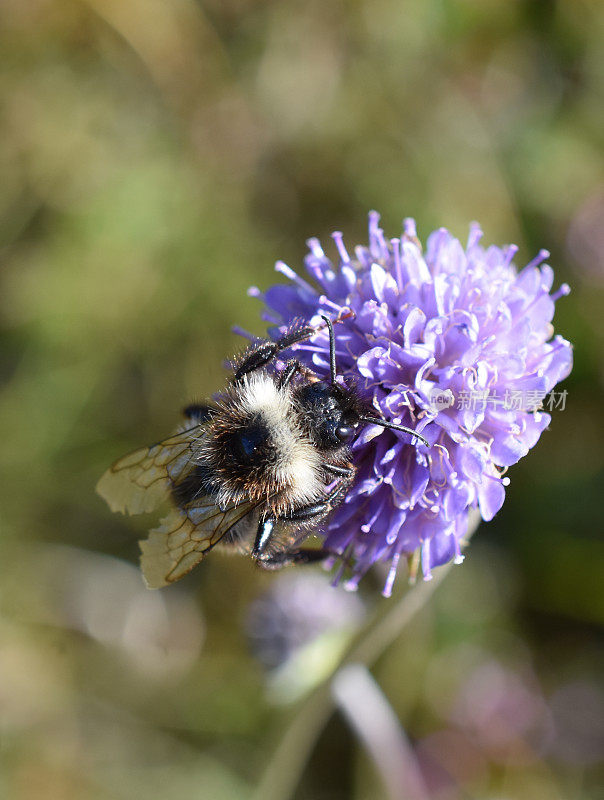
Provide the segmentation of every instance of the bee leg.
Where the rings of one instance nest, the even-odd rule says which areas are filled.
[[[271,554],[255,560],[259,567],[268,570],[274,570],[293,565],[313,564],[322,561],[331,556],[338,556],[338,554],[332,551],[320,548],[299,548],[291,550],[285,550]]]
[[[279,387],[282,388],[288,385],[296,374],[309,375],[314,374],[297,360],[290,360],[279,374]]]
[[[355,467],[351,464],[343,466],[338,465],[334,465],[326,463],[323,466],[326,471],[338,476],[342,476],[346,478],[352,479],[356,471]]]
[[[204,422],[211,418],[215,410],[205,404],[192,403],[183,409],[183,415],[190,421],[199,423]]]
[[[325,516],[330,511],[332,507],[329,502],[322,502],[294,509],[286,515],[269,517],[260,520],[258,526],[254,544],[251,552],[251,556],[256,559],[262,559],[263,555],[272,535],[275,524],[279,521],[284,521],[288,522],[297,521],[307,521]]]
[[[263,519],[261,518],[259,522],[253,547],[251,552],[251,556],[256,559],[260,558],[272,534],[276,519],[272,517]]]
[[[319,519],[323,517],[337,506],[341,502],[352,479],[351,475],[342,476],[342,477],[336,481],[334,486],[322,501],[296,508],[278,518],[287,521],[307,521],[315,519]]]
[[[295,329],[289,331],[276,341],[264,340],[253,346],[245,356],[242,362],[235,371],[234,381],[240,380],[243,376],[264,366],[277,356],[279,352],[284,350],[299,342],[306,340],[316,333],[317,329],[307,326]]]
[[[307,522],[313,520],[318,521],[329,513],[341,501],[350,482],[351,478],[341,478],[323,501],[295,508],[283,515],[261,518],[259,522],[251,556],[256,559],[261,559],[272,535],[275,524],[279,521],[289,522],[296,521]]]
[[[286,515],[284,515],[281,519],[288,521],[307,521],[324,515],[331,510],[331,504],[328,502],[321,502],[301,507],[293,510]]]

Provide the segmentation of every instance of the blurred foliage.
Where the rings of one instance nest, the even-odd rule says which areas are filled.
[[[365,241],[366,212],[375,206],[393,236],[403,216],[416,216],[421,237],[443,225],[464,239],[470,219],[481,221],[487,242],[520,244],[519,264],[547,246],[558,282],[569,281],[574,293],[557,304],[556,329],[576,344],[566,411],[555,412],[550,432],[512,473],[507,502],[495,521],[482,527],[462,568],[456,568],[422,614],[378,663],[375,673],[414,746],[433,798],[601,799],[603,674],[602,399],[604,196],[604,5],[594,0],[387,0],[329,3],[252,0],[6,0],[0,6],[0,255],[2,481],[0,645],[1,795],[12,800],[115,798],[239,798],[249,796],[288,717],[267,699],[262,669],[248,652],[241,624],[251,600],[274,581],[240,559],[211,558],[181,584],[160,594],[145,593],[136,571],[137,535],[149,522],[114,517],[93,491],[104,468],[126,450],[168,434],[185,402],[211,394],[223,383],[223,361],[238,345],[231,324],[263,332],[257,302],[245,297],[248,285],[269,286],[276,258],[299,266],[307,237],[342,229],[349,241]],[[338,714],[318,742],[297,793],[299,799],[380,798],[381,780]],[[361,589],[370,600],[375,589],[369,577]]]

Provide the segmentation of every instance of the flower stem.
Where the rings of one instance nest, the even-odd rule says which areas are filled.
[[[397,717],[388,700],[366,666],[352,664],[339,669],[332,681],[332,691],[339,710],[344,716],[371,757],[382,780],[387,797],[391,800],[428,800],[428,793],[412,747]]]
[[[318,738],[334,710],[334,699],[332,684],[338,673],[347,666],[358,664],[371,666],[398,636],[404,628],[424,606],[454,564],[450,563],[435,571],[434,579],[406,590],[401,598],[395,601],[385,599],[380,602],[374,616],[363,628],[351,645],[338,668],[306,698],[276,748],[253,796],[255,800],[289,800],[298,784],[305,766]],[[480,521],[479,512],[474,512],[470,517],[466,541],[472,536]]]

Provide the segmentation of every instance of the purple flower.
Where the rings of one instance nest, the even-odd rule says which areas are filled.
[[[503,504],[507,482],[502,473],[530,450],[550,421],[550,415],[538,409],[546,396],[572,369],[571,344],[559,336],[552,338],[555,301],[570,290],[566,284],[552,294],[553,270],[544,262],[549,254],[544,250],[519,272],[512,263],[517,247],[482,247],[480,226],[472,224],[466,249],[444,228],[430,234],[424,254],[412,219],[406,219],[402,236],[388,241],[379,225],[379,214],[369,213],[369,244],[347,251],[340,232],[332,234],[340,260],[336,265],[327,257],[317,239],[309,239],[305,267],[312,284],[279,261],[276,267],[291,283],[249,292],[263,300],[268,308],[263,317],[273,325],[271,336],[276,336],[297,317],[321,325],[320,312],[334,318],[346,308],[355,312],[336,327],[338,373],[356,380],[358,389],[384,418],[420,431],[432,447],[410,442],[409,435],[369,425],[352,446],[358,477],[343,503],[330,518],[324,531],[326,547],[344,555],[355,566],[347,586],[352,589],[371,565],[379,561],[391,562],[383,593],[390,595],[400,557],[420,553],[424,580],[431,578],[431,569],[452,560],[461,561],[460,543],[467,530],[469,510],[478,507],[484,520],[491,520]],[[309,342],[296,346],[296,355],[321,375],[329,375],[328,338],[324,329]]]

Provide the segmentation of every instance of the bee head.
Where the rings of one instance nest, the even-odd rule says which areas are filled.
[[[337,383],[329,383],[322,381],[317,381],[302,386],[297,393],[297,401],[301,409],[303,418],[307,420],[310,436],[321,449],[334,449],[350,444],[357,433],[361,420],[357,406],[358,401],[354,393],[349,389]]]
[[[307,384],[298,391],[298,401],[309,423],[309,433],[318,446],[325,449],[334,449],[350,445],[363,424],[376,424],[386,428],[402,431],[412,435],[429,447],[429,442],[410,428],[365,413],[360,400],[355,390],[337,382],[335,337],[332,322],[328,317],[321,315],[329,332],[330,352],[330,382],[318,381]]]

